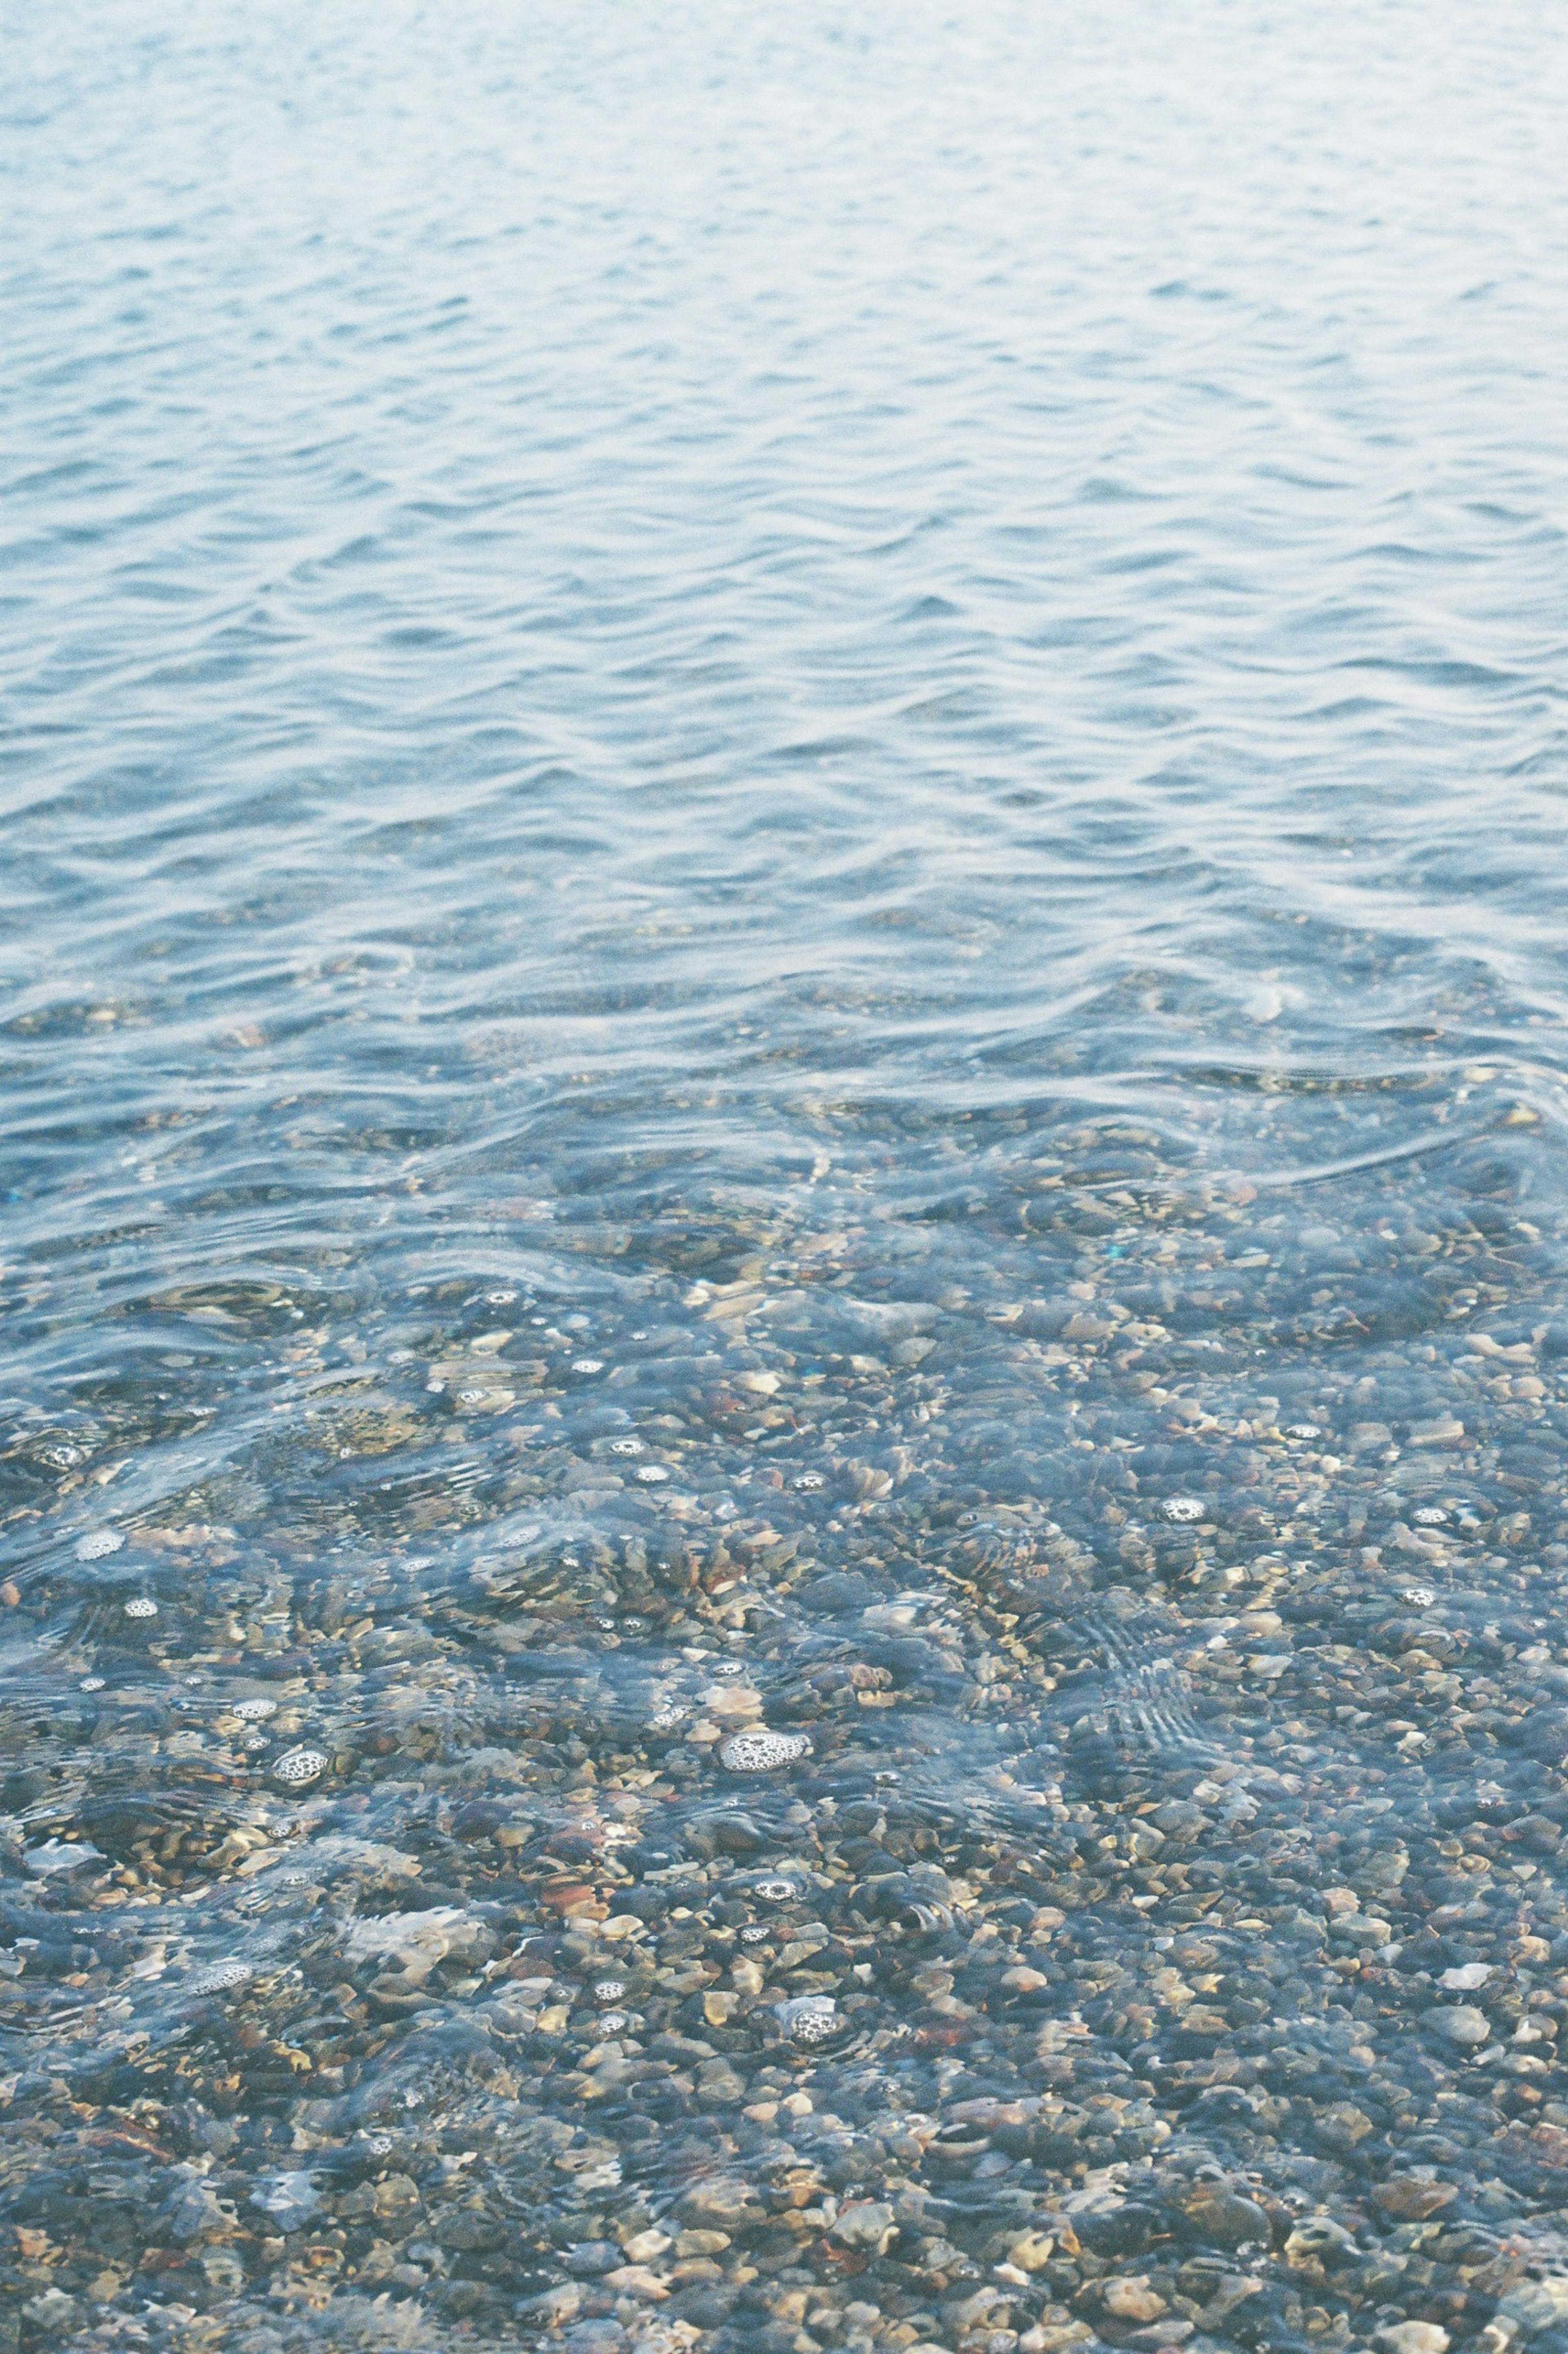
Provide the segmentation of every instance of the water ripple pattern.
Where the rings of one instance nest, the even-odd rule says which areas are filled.
[[[899,6],[258,5],[59,1],[0,27],[5,368],[0,906],[0,2353],[149,2346],[174,2354],[1568,2354],[1568,1642],[1564,588],[1565,45],[1542,5]]]

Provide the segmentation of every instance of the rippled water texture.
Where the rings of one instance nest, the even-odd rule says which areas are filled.
[[[0,1702],[0,2347],[770,2354],[1160,2349],[1568,2354],[1568,1908],[1563,712],[1564,53],[1559,13],[1537,5],[924,6],[135,5],[59,0],[0,34],[6,403]]]

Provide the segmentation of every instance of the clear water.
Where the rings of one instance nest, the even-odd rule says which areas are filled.
[[[561,1825],[630,1825],[656,1874],[722,1797],[787,1861],[867,1788],[912,1792],[955,1837],[1049,1808],[1081,1719],[1167,1779],[1185,1754],[1293,1761],[1298,1787],[1430,1797],[1444,1727],[1350,1721],[1322,1686],[1262,1679],[1243,1724],[1176,1654],[1244,1600],[1397,1590],[1414,1498],[1451,1515],[1417,1565],[1460,1632],[1511,1607],[1551,1646],[1560,1623],[1564,1234],[1563,43],[1544,6],[743,7],[58,6],[4,31],[5,633],[4,1806],[16,2005],[4,2018],[14,2186],[89,2112],[143,2120],[112,2277],[68,2281],[77,2332],[148,2306],[344,2329],[266,2288],[302,2243],[243,2200],[394,2115],[432,2167],[429,2011],[358,2038],[322,1991],[354,1977],[348,1922],[488,1904],[479,1990],[448,1963],[439,2035],[515,1982]],[[531,2331],[555,2274],[520,2244],[513,2258],[405,2264],[406,2330]],[[771,1726],[810,1730],[810,1766],[742,1785],[686,1735],[726,1648]],[[234,1959],[270,1988],[259,2035],[315,2059],[230,2086],[202,1973]],[[839,1707],[814,1669],[883,1657],[858,1611],[918,1590],[948,1631],[885,1659],[885,1707]],[[207,2158],[244,2221],[238,2240],[170,2239],[168,2168]],[[1056,1695],[980,1679],[1009,1609]],[[1165,1920],[1097,1897],[1129,1954]],[[816,2108],[852,2108],[852,2067],[820,2059]],[[504,2183],[505,2118],[467,2180]]]

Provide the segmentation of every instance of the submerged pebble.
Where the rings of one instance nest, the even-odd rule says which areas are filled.
[[[237,1958],[215,1964],[197,1973],[187,1981],[188,1990],[194,1997],[233,1989],[251,1982],[256,1973],[251,1966]]]
[[[810,1995],[795,1998],[778,2006],[778,2015],[787,2035],[793,2042],[811,2046],[827,2042],[836,2035],[840,2028],[835,1998],[828,1996]]]
[[[811,1744],[803,1734],[780,1732],[758,1732],[735,1734],[721,1744],[718,1754],[721,1764],[730,1771],[742,1774],[758,1774],[774,1771],[810,1754]]]

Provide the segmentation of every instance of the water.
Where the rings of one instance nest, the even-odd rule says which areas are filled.
[[[1410,2317],[1471,2338],[1552,2253],[1568,2108],[1552,2055],[1563,1942],[1563,45],[1545,8],[830,9],[83,9],[68,4],[5,31],[5,715],[3,2051],[11,2344],[626,2345],[1065,2346],[1085,2313],[1115,2342],[1298,2346]],[[1106,2314],[1059,2229],[1049,2263],[1008,2250],[1065,2212],[1165,2300],[1158,2324]],[[812,2167],[813,2197],[889,2208],[886,2229],[736,2209],[740,2176],[781,2211]],[[1469,2232],[1410,2265],[1413,2164]],[[1361,2238],[1372,2287],[1290,2235],[1319,2210]],[[1216,2297],[1189,2252],[1237,2247],[1263,2287]],[[1240,2222],[1193,2207],[1206,2171],[1254,2202]],[[1484,2049],[1432,2020],[1479,2003]]]

